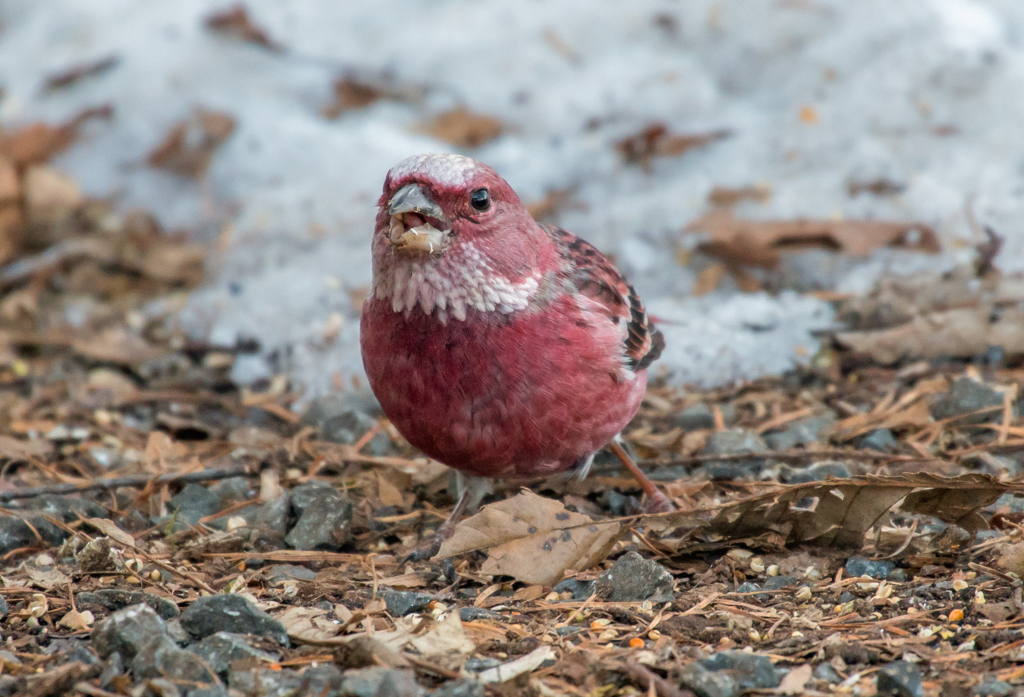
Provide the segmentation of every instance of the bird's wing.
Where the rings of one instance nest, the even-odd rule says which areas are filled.
[[[606,256],[585,240],[561,228],[546,225],[542,226],[554,241],[564,261],[568,279],[577,292],[600,304],[607,312],[611,321],[618,326],[625,326],[624,346],[627,363],[631,369],[638,370],[646,367],[659,357],[665,345],[663,336],[650,320],[638,294]]]

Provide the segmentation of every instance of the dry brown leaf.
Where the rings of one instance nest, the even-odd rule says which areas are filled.
[[[67,586],[71,583],[71,579],[59,569],[53,568],[43,569],[32,566],[26,566],[25,571],[34,584],[45,590],[50,590],[54,588],[62,588]]]
[[[495,667],[483,671],[478,675],[478,679],[485,684],[506,682],[520,675],[534,671],[549,659],[554,657],[554,649],[548,645],[543,645],[523,656]]]
[[[68,87],[86,78],[96,76],[104,73],[119,65],[120,59],[117,55],[102,58],[91,62],[74,65],[60,72],[47,77],[44,84],[44,90],[52,91]]]
[[[135,540],[133,536],[117,527],[115,523],[109,519],[93,518],[89,518],[84,521],[102,532],[106,536],[123,545],[130,547],[135,547]]]
[[[161,143],[148,157],[149,164],[155,167],[166,169],[186,177],[198,178],[205,174],[215,151],[235,130],[235,119],[230,115],[201,108],[197,108],[189,118],[176,124]]]
[[[615,146],[627,163],[639,164],[645,168],[649,168],[653,158],[657,156],[678,156],[691,149],[703,146],[732,135],[732,131],[725,129],[698,134],[677,135],[670,132],[667,125],[663,123],[655,123],[646,127],[638,133],[627,137],[618,142]]]
[[[17,170],[12,160],[4,156],[0,156],[0,204],[8,204],[17,201],[21,195],[21,185],[18,176]]]
[[[932,253],[940,251],[940,243],[932,227],[919,222],[893,222],[862,220],[816,220],[798,219],[789,221],[736,219],[727,207],[710,212],[686,226],[684,232],[705,234],[709,238],[698,245],[699,250],[732,265],[774,269],[780,261],[780,250],[787,248],[821,247],[856,256],[865,256],[873,250],[884,247],[896,247]]]
[[[53,451],[53,445],[48,441],[40,439],[30,440],[23,440],[15,438],[11,436],[0,434],[0,459],[20,460],[30,457],[39,457],[48,454]]]
[[[702,297],[716,289],[727,272],[725,265],[716,262],[700,271],[692,291],[693,297]]]
[[[496,118],[472,112],[464,107],[459,107],[438,116],[422,127],[423,132],[444,141],[461,148],[475,148],[500,136],[504,130],[504,125]]]
[[[240,3],[223,11],[212,14],[205,20],[206,27],[213,31],[228,37],[257,45],[275,52],[283,50],[282,46],[271,39],[266,30],[255,24],[249,16],[246,7]]]
[[[43,163],[72,145],[77,139],[79,130],[86,121],[93,118],[111,118],[113,111],[110,105],[83,110],[67,123],[55,127],[40,123],[32,124],[12,133],[7,133],[0,129],[0,155],[14,163],[16,167],[23,168],[29,165]]]
[[[198,244],[172,243],[161,244],[146,251],[139,263],[140,270],[151,278],[173,284],[196,285],[203,280],[205,260],[209,252],[208,247]]]
[[[768,184],[760,183],[752,186],[736,188],[716,187],[708,194],[708,202],[714,207],[731,207],[745,200],[752,200],[764,205],[771,197],[772,191]]]
[[[414,648],[423,656],[432,656],[450,653],[468,654],[475,650],[476,645],[464,632],[459,612],[457,610],[449,613],[445,619],[424,633],[411,638],[408,645]]]
[[[812,676],[812,666],[807,664],[793,669],[783,678],[776,691],[779,693],[787,695],[796,695],[803,694],[805,686]]]
[[[24,198],[30,222],[41,224],[52,224],[68,217],[81,205],[84,199],[75,179],[48,165],[36,165],[28,168],[24,176]]]
[[[384,91],[376,86],[349,76],[344,76],[335,81],[333,88],[335,100],[320,111],[325,118],[331,119],[336,118],[347,111],[363,108],[372,104],[385,96]]]
[[[1015,487],[990,476],[975,474],[947,477],[920,472],[890,477],[863,476],[788,486],[727,504],[716,511],[693,512],[649,519],[652,529],[682,529],[709,535],[719,543],[771,533],[777,534],[788,544],[804,544],[858,549],[863,545],[865,533],[891,508],[903,499],[902,511],[936,516],[945,522],[959,525],[969,532],[987,528],[987,522],[976,512]],[[677,551],[684,552],[690,548],[688,535]],[[700,522],[703,514],[714,514],[708,523]],[[797,505],[811,499],[811,505]]]
[[[274,617],[283,624],[289,636],[308,642],[318,642],[333,638],[339,634],[341,629],[341,624],[334,620],[327,617],[329,611],[314,607],[292,606]]]
[[[73,609],[64,615],[58,623],[58,626],[67,628],[73,631],[89,631],[95,620],[93,613],[87,610],[82,612]]]
[[[566,209],[579,210],[586,210],[586,205],[573,200],[574,188],[549,190],[542,199],[530,203],[526,205],[528,211],[534,219],[540,222],[554,217],[561,211]]]
[[[526,583],[550,586],[558,582],[567,570],[581,571],[604,559],[624,530],[618,521],[597,522],[581,514],[568,511],[561,502],[539,496],[528,490],[524,490],[517,496],[486,506],[477,514],[459,523],[453,536],[443,543],[438,557],[442,558],[477,550],[488,549],[488,557],[480,568],[483,574],[508,575]]]
[[[995,314],[992,304],[986,303],[976,307],[956,309],[917,316],[905,324],[891,328],[857,332],[840,332],[835,335],[839,344],[859,353],[865,353],[881,364],[892,364],[902,359],[928,359],[942,356],[955,357],[974,356],[985,353],[991,346],[999,346],[1010,356],[1024,354],[1024,310],[1011,306]]]

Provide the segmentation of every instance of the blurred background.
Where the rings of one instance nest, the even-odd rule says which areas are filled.
[[[782,371],[822,356],[822,332],[841,326],[836,303],[872,291],[881,277],[919,272],[945,272],[988,254],[1005,273],[1024,269],[1024,4],[1014,0],[737,0],[542,2],[532,0],[359,2],[250,0],[243,4],[197,0],[6,0],[0,7],[0,313],[9,365],[25,342],[68,344],[96,360],[127,364],[147,358],[157,341],[192,347],[239,384],[290,378],[304,399],[361,383],[357,316],[370,279],[369,241],[377,196],[388,168],[411,153],[458,151],[495,166],[539,218],[579,233],[615,258],[662,322],[670,347],[654,372],[675,384],[717,385]]]

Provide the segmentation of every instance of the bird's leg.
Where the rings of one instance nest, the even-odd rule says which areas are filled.
[[[444,541],[450,538],[454,534],[456,525],[466,511],[475,512],[481,501],[491,491],[491,484],[489,479],[480,477],[469,476],[456,471],[456,489],[458,493],[458,499],[454,508],[446,520],[438,529],[430,543],[419,547],[404,558],[401,565],[411,561],[420,561],[432,558],[438,554]]]
[[[676,510],[669,498],[649,479],[626,452],[621,443],[620,437],[616,437],[608,446],[624,466],[633,476],[637,480],[648,499],[643,507],[644,513],[662,513]]]

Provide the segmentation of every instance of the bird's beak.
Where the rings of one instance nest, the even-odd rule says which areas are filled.
[[[408,184],[397,191],[391,199],[389,207],[390,222],[389,237],[392,247],[397,251],[424,252],[432,254],[441,252],[450,231],[441,207],[429,197],[428,193],[419,184]]]

